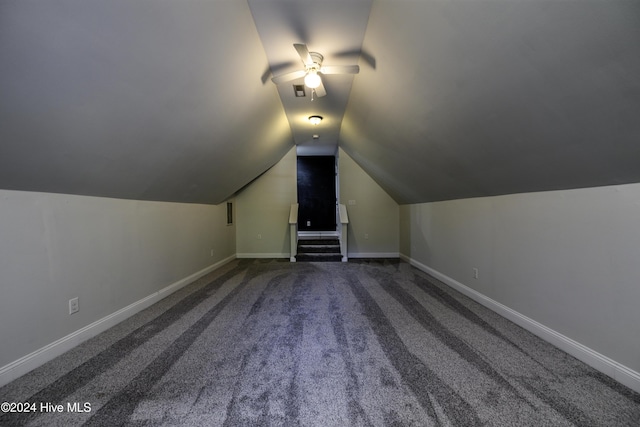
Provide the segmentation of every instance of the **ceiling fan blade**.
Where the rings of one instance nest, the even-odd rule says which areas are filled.
[[[351,65],[347,66],[324,66],[320,68],[320,72],[324,74],[358,74],[360,69],[358,65]]]
[[[319,86],[313,90],[315,90],[315,95],[318,97],[322,97],[326,96],[327,93],[322,82],[321,82]]]
[[[306,45],[304,44],[294,44],[294,47],[298,53],[302,61],[305,65],[305,66],[309,66],[313,65],[313,61],[309,53],[309,51]]]
[[[287,82],[298,79],[303,77],[307,74],[306,70],[297,70],[299,71],[295,71],[283,74],[279,76],[274,77],[271,79],[273,83],[278,84]]]

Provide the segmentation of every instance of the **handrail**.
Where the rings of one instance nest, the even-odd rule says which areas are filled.
[[[348,262],[347,251],[347,242],[348,226],[349,220],[347,210],[345,204],[339,204],[339,215],[341,227],[340,228],[340,242],[342,258],[342,262]]]
[[[296,202],[296,204],[291,204],[290,211],[289,219],[290,231],[290,262],[295,262],[297,253],[297,240],[298,234],[297,230],[298,214],[298,210],[299,206]]]

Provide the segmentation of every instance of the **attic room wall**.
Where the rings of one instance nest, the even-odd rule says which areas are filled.
[[[296,180],[296,151],[295,146],[274,166],[241,191],[236,197],[237,249],[237,257],[242,258],[262,258],[266,257],[285,258],[290,258],[290,236],[288,220],[291,204],[297,203]]]
[[[459,289],[464,286],[482,302],[503,304],[502,314],[542,336],[561,348],[633,388],[640,390],[640,322],[638,274],[638,259],[640,244],[640,183],[615,186],[534,193],[407,205],[401,206],[401,253],[416,265],[439,276],[441,280]],[[478,278],[474,280],[473,267],[480,269]],[[577,343],[555,336],[554,331]]]
[[[226,225],[226,205],[206,205],[139,201],[43,193],[0,190],[0,343],[0,385],[11,380],[167,295],[160,290],[172,291],[235,257],[235,227]],[[79,312],[69,316],[68,300],[79,297]]]
[[[348,257],[398,257],[399,251],[399,205],[358,165],[347,153],[340,149],[339,154],[340,203],[346,205],[350,222],[348,228]],[[356,204],[350,205],[350,200]]]

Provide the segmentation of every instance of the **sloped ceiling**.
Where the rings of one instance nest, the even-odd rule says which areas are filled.
[[[339,144],[400,204],[536,191],[640,182],[640,1],[540,0],[428,1],[374,1],[362,49],[374,55],[376,68],[364,67],[355,79],[341,131]]]
[[[260,73],[268,63],[247,3],[235,0],[158,1],[154,0],[6,0],[0,4],[0,188],[135,199],[218,204],[273,165],[293,147],[293,138],[275,86],[260,81]]]
[[[300,1],[282,0],[248,0],[258,30],[273,74],[277,76],[304,68],[299,56],[292,43],[305,43],[310,51],[320,53],[324,58],[323,65],[333,66],[358,64],[372,0],[326,0],[318,1],[304,0]],[[354,75],[323,75],[322,80],[328,96],[313,99],[308,89],[306,97],[295,97],[293,84],[303,84],[303,78],[278,85],[278,91],[294,136],[298,155],[336,155],[339,133],[354,78]],[[309,115],[319,115],[324,118],[320,125],[314,127],[308,120]],[[319,139],[313,138],[314,133]]]
[[[269,70],[278,74],[297,59],[291,44],[303,41],[337,65],[359,61],[361,74],[327,82],[327,99],[311,107],[327,117],[323,143],[338,144],[400,204],[523,192],[640,182],[640,2],[631,0],[355,0],[333,1],[235,0],[3,0],[0,6],[0,188],[136,199],[219,204],[274,164],[295,145],[312,147],[301,107],[285,97],[292,93],[269,82]]]

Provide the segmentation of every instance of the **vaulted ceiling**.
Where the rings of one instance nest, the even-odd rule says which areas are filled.
[[[300,154],[333,154],[339,145],[400,204],[523,192],[640,182],[640,2],[629,0],[393,0],[290,1],[274,0],[132,0],[3,0],[0,6],[0,188],[7,189],[195,203],[220,203],[267,170],[295,145]],[[331,65],[360,64],[360,73],[354,76],[325,76],[326,98],[294,98],[292,83],[275,86],[269,79],[302,66],[292,43],[304,43]],[[312,113],[326,117],[316,128],[305,120]]]

